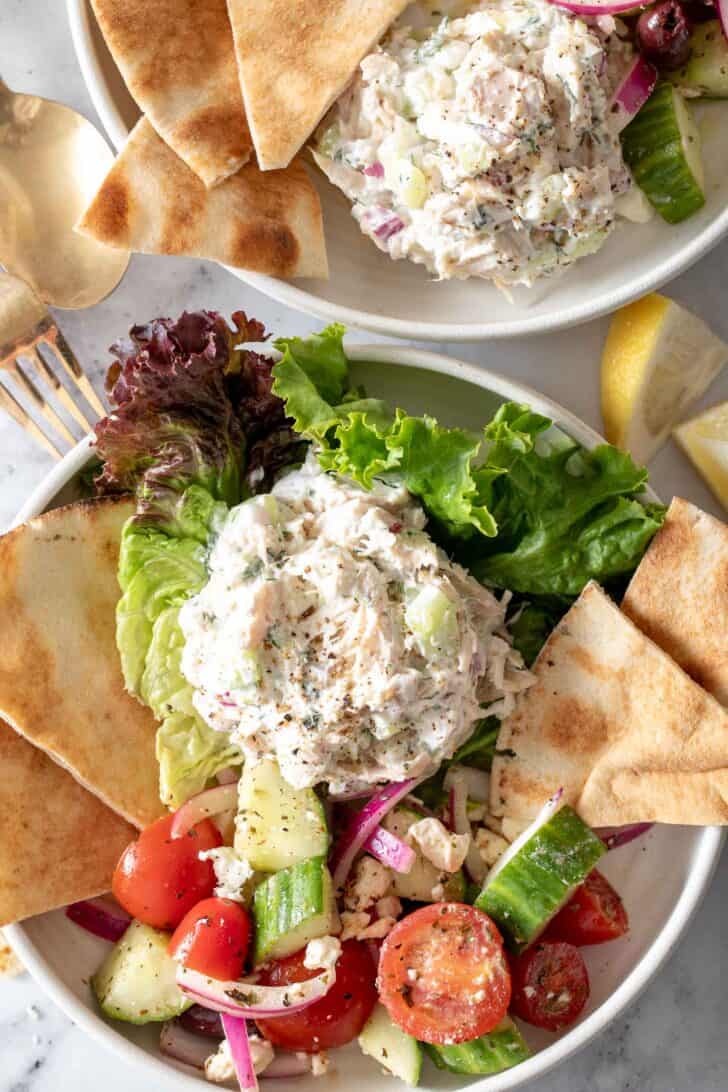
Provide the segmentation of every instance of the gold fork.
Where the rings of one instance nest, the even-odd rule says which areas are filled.
[[[54,407],[54,402],[61,406],[81,427],[85,434],[93,429],[93,423],[107,412],[64,337],[45,306],[23,281],[0,270],[0,406],[57,460],[78,441]],[[71,383],[73,395],[66,387],[41,351],[41,345]],[[7,385],[7,377],[12,377],[16,390],[27,404],[27,409]],[[40,428],[39,417],[51,428]],[[32,366],[30,373],[26,361]]]

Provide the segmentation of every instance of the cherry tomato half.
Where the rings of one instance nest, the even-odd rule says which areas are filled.
[[[187,967],[213,978],[222,980],[237,979],[242,976],[249,945],[251,928],[249,915],[243,907],[233,900],[216,897],[201,900],[187,913],[174,932],[168,947],[169,954]]]
[[[199,860],[198,853],[222,845],[220,833],[210,820],[203,820],[182,837],[175,839],[171,836],[172,814],[158,820],[142,832],[138,839],[127,847],[116,866],[112,882],[112,892],[119,903],[134,917],[146,924],[159,929],[174,929],[196,903],[212,894],[215,886],[214,871],[211,862]]]
[[[511,1007],[513,1013],[534,1026],[554,1031],[562,1030],[575,1022],[587,1002],[590,990],[588,974],[583,958],[576,947],[564,942],[540,942],[511,961],[513,992]]]
[[[506,1015],[511,993],[510,976],[500,933],[488,915],[473,907],[458,903],[438,903],[418,909],[400,921],[385,940],[380,957],[378,984],[381,998],[395,1024],[419,1040],[432,1043],[459,1043],[475,1038],[493,1029]]]
[[[560,940],[577,946],[585,946],[599,944],[622,937],[629,929],[628,915],[619,895],[604,876],[595,869],[577,890],[569,901],[550,923],[541,939]]]
[[[300,1012],[257,1022],[262,1035],[274,1044],[288,1050],[314,1053],[344,1045],[358,1036],[368,1019],[377,1000],[375,984],[376,967],[366,944],[351,940],[343,943],[341,954],[336,965],[336,981],[325,997]],[[266,985],[279,986],[307,980],[320,974],[320,970],[310,970],[304,966],[305,950],[274,962],[262,970],[259,982]]]

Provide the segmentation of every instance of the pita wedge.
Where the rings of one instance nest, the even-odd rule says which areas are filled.
[[[76,229],[107,245],[153,254],[185,255],[213,259],[226,264],[279,277],[326,277],[327,264],[319,199],[302,163],[297,161],[283,171],[262,174],[254,164],[243,166],[236,174],[212,190],[207,190],[196,176],[157,134],[149,121],[143,118],[135,127]]]
[[[242,100],[226,0],[92,0],[96,17],[112,56],[135,100],[162,137],[207,186],[214,186],[235,172],[250,158],[252,146]]]
[[[41,751],[0,721],[0,881],[0,926],[109,891],[114,868],[124,848],[136,835],[136,830],[75,781],[73,777]]]
[[[670,506],[663,526],[653,540],[630,584],[621,605],[622,609],[643,632],[662,648],[690,675],[724,705],[728,706],[728,526],[684,500],[675,497]]]
[[[264,170],[282,168],[289,163],[355,73],[357,66],[406,6],[409,0],[228,0],[245,107],[259,165]]]
[[[17,976],[23,972],[23,967],[19,960],[10,947],[0,929],[0,978],[9,978]]]
[[[551,794],[563,785],[566,798],[590,826],[617,825],[645,820],[686,824],[728,824],[728,713],[714,698],[696,684],[669,656],[637,629],[598,586],[592,582],[552,633],[534,665],[536,683],[518,697],[515,712],[502,723],[491,778],[491,811],[496,815],[524,821],[533,817]]]
[[[75,504],[46,513],[0,538],[0,715],[28,740],[45,751],[119,815],[141,828],[164,812],[158,795],[158,769],[155,753],[156,723],[150,711],[125,692],[115,638],[115,607],[120,594],[116,574],[121,528],[133,509],[131,501],[114,499]]]

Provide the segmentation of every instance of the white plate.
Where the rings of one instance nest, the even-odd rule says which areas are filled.
[[[497,1092],[523,1086],[575,1052],[609,1024],[647,984],[675,946],[706,891],[724,840],[718,828],[661,827],[642,839],[607,856],[603,869],[623,896],[632,920],[630,936],[585,953],[592,980],[592,996],[581,1023],[560,1037],[525,1028],[534,1056],[518,1067],[472,1084],[485,1092]],[[584,445],[592,448],[602,438],[572,414],[528,388],[474,366],[418,350],[379,345],[349,347],[355,382],[365,382],[369,391],[416,413],[435,410],[441,423],[479,429],[503,400],[527,401],[535,410],[551,417]],[[61,911],[40,916],[5,931],[24,963],[54,1000],[78,1025],[118,1054],[146,1068],[150,1084],[174,1073],[174,1087],[199,1092],[212,1086],[158,1055],[158,1028],[107,1023],[97,1012],[87,981],[100,962],[106,945],[69,922]],[[24,520],[72,496],[72,480],[89,457],[90,445],[85,440],[50,474],[22,508],[17,519]],[[352,1046],[338,1062],[338,1075],[326,1083],[331,1092],[357,1087],[358,1092],[401,1092],[403,1085],[382,1075],[377,1067]],[[463,1086],[467,1081],[442,1074],[428,1063],[423,1076],[422,1091]],[[275,1092],[320,1092],[322,1086],[310,1078],[267,1086]]]
[[[360,233],[345,198],[316,170],[316,183],[321,195],[331,274],[329,280],[289,282],[239,270],[229,271],[261,292],[301,312],[386,334],[415,339],[450,341],[522,336],[572,326],[605,314],[673,279],[717,244],[728,228],[728,103],[716,102],[702,106],[707,180],[707,206],[683,224],[672,227],[657,217],[648,225],[621,224],[601,252],[578,263],[562,277],[529,290],[519,289],[515,303],[510,303],[493,286],[479,280],[434,282],[421,267],[405,261],[393,262]],[[66,0],[76,51],[93,103],[114,145],[120,149],[138,114],[97,28],[88,0]]]

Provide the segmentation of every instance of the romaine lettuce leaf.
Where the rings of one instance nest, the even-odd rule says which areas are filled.
[[[242,763],[242,754],[231,744],[228,735],[212,730],[199,716],[191,717],[181,713],[172,713],[165,717],[157,732],[156,751],[160,769],[160,795],[162,802],[172,808],[176,808],[203,789],[219,770]]]
[[[349,390],[347,364],[342,343],[344,328],[334,324],[312,339],[279,339],[275,344],[284,356],[274,368],[274,392],[282,399],[297,431],[319,445],[321,465],[370,489],[376,476],[401,481],[412,494],[420,498],[432,518],[438,520],[451,536],[467,537],[475,533],[494,535],[496,527],[488,507],[491,481],[502,471],[475,464],[483,443],[480,437],[459,428],[441,428],[433,417],[412,417],[401,411],[394,413],[382,402]]]
[[[508,627],[515,649],[520,652],[527,667],[533,664],[550,633],[565,612],[563,602],[557,599],[552,603],[545,601],[524,601],[508,621]]]
[[[320,464],[371,489],[375,477],[400,481],[421,501],[448,549],[486,583],[535,596],[575,597],[592,577],[607,584],[634,569],[651,538],[662,522],[663,508],[639,503],[636,498],[646,484],[647,471],[636,466],[628,455],[606,444],[588,452],[558,429],[550,419],[518,403],[505,403],[480,436],[455,428],[442,428],[432,417],[413,417],[349,390],[342,345],[343,328],[333,324],[314,339],[284,339],[276,342],[284,357],[273,369],[275,393],[281,397],[297,431],[318,444]]]
[[[475,575],[486,583],[527,595],[575,597],[591,578],[609,586],[614,579],[634,570],[648,543],[663,522],[663,506],[640,503],[636,498],[647,483],[647,470],[637,467],[629,455],[605,443],[589,451],[526,406],[510,403],[502,406],[485,431],[488,466],[506,471],[491,482],[491,508],[498,527],[497,536],[487,542],[480,541],[462,555]]]
[[[156,617],[139,693],[161,722],[156,741],[157,756],[160,766],[160,795],[163,803],[176,808],[201,789],[221,768],[242,764],[242,755],[226,734],[210,728],[198,714],[192,700],[193,690],[181,672],[181,659],[185,640],[178,622],[179,606],[169,606]]]

